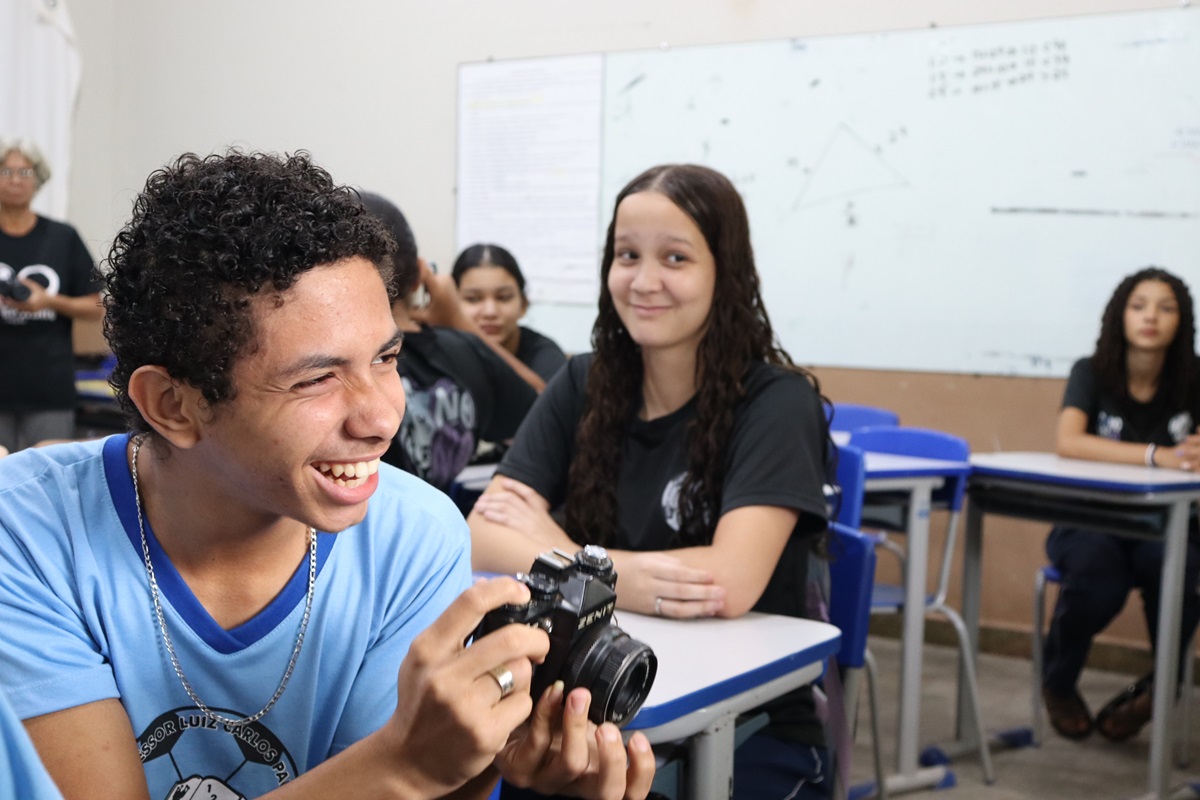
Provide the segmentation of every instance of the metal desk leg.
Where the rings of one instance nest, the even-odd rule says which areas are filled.
[[[1152,797],[1168,798],[1170,761],[1173,732],[1171,722],[1178,668],[1180,627],[1185,566],[1189,502],[1179,501],[1171,505],[1166,532],[1156,651],[1149,785]]]
[[[687,796],[693,800],[730,800],[733,792],[733,759],[736,723],[734,715],[720,720],[704,731],[692,737],[689,744]]]
[[[904,776],[914,776],[918,770],[918,750],[920,743],[920,693],[927,589],[926,580],[928,566],[931,487],[927,484],[913,487],[906,529],[908,533],[908,553],[905,561],[903,627],[901,646],[900,693],[897,733],[897,771]]]
[[[979,646],[979,625],[981,610],[981,591],[983,512],[977,504],[968,500],[966,517],[961,599],[962,617],[966,626],[970,644],[969,651],[963,654],[963,658],[970,658],[978,664]],[[975,731],[977,727],[972,708],[964,691],[964,681],[960,667],[958,686],[958,708],[956,736],[965,749],[971,746],[978,747]]]

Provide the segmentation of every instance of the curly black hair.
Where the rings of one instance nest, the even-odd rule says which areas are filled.
[[[375,265],[389,288],[396,244],[378,219],[364,210],[355,190],[335,184],[330,175],[303,152],[288,156],[233,151],[202,157],[189,153],[151,174],[134,205],[132,219],[117,235],[108,256],[96,273],[106,289],[104,331],[117,362],[109,381],[133,431],[149,431],[149,426],[128,396],[129,378],[141,365],[162,365],[171,377],[199,389],[210,406],[232,399],[236,392],[230,373],[238,357],[256,345],[250,299],[261,291],[284,292],[307,270],[354,256],[364,257]]]
[[[1124,316],[1130,298],[1137,286],[1145,281],[1160,281],[1171,288],[1179,308],[1179,327],[1168,349],[1154,402],[1167,403],[1179,408],[1190,408],[1197,381],[1197,355],[1194,350],[1196,326],[1193,300],[1186,284],[1177,276],[1159,267],[1149,266],[1125,277],[1113,293],[1102,316],[1101,329],[1093,356],[1093,368],[1100,386],[1124,404],[1132,403],[1128,388],[1127,361],[1128,344]]]

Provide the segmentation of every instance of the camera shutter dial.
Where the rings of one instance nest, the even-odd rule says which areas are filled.
[[[579,566],[594,574],[604,572],[613,566],[605,548],[595,545],[587,545],[577,554],[576,559]]]

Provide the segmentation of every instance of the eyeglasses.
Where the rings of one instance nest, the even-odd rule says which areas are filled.
[[[37,172],[32,168],[18,168],[0,167],[0,179],[11,179],[16,178],[29,180],[34,178]]]

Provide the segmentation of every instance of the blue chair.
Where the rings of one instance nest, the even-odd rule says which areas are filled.
[[[848,527],[861,530],[863,526],[863,503],[865,476],[865,461],[862,449],[849,445],[835,445],[836,455],[836,486],[828,487],[830,518]],[[884,549],[894,555],[903,571],[906,551],[888,538],[887,530],[875,529],[861,532],[871,539],[876,547]]]
[[[834,445],[837,450],[837,466],[836,479],[838,486],[845,488],[836,502],[831,503],[831,517],[850,528],[863,529],[861,500],[865,476],[861,449],[853,447],[854,453],[847,453],[848,444]],[[875,419],[883,421],[878,424],[867,424],[862,427],[895,427],[897,418],[893,412],[864,406],[837,406],[834,413],[836,419],[840,409],[849,408],[852,412],[845,417],[851,424]],[[888,551],[896,558],[903,571],[905,556],[904,549],[889,539],[887,531],[877,526],[874,530],[864,531],[873,541],[875,545]],[[838,504],[845,497],[858,497],[859,502]],[[850,429],[844,429],[847,437],[853,435]]]
[[[875,554],[872,539],[861,532],[838,522],[830,523],[832,557],[829,566],[830,587],[828,615],[829,622],[842,631],[841,646],[835,658],[842,684],[845,716],[840,729],[852,735],[857,714],[858,685],[861,675],[866,672],[874,755],[875,787],[865,787],[867,791],[851,793],[856,797],[874,794],[882,800],[887,800],[880,746],[881,738],[878,722],[878,705],[875,693],[875,666],[867,647],[867,640],[875,566]],[[658,769],[652,789],[660,795],[669,798],[678,798],[682,771],[682,759],[679,753],[668,752],[658,759]],[[767,724],[766,714],[759,714],[738,722],[735,737],[735,748]],[[858,459],[858,472],[862,472],[862,453],[855,451],[848,460]],[[838,791],[834,796],[843,797],[845,793]]]
[[[864,405],[845,403],[833,403],[829,411],[830,430],[850,432],[860,428],[871,426],[898,426],[899,418],[895,412],[882,408]]]
[[[843,689],[845,731],[852,737],[857,717],[858,684],[861,676],[865,673],[869,704],[875,779],[875,784],[861,792],[856,789],[850,793],[855,796],[873,795],[886,800],[887,794],[882,760],[874,661],[867,647],[867,639],[876,561],[873,540],[861,532],[837,521],[830,525],[831,541],[829,620],[842,631],[841,646],[836,658]]]
[[[873,538],[841,521],[830,522],[829,602],[828,607],[829,622],[842,631],[841,645],[835,659],[842,688],[843,718],[832,725],[835,737],[844,740],[833,744],[839,759],[850,759],[843,746],[852,741],[856,723],[860,679],[865,674],[868,697],[875,779],[874,784],[848,790],[851,797],[872,796],[886,800],[887,792],[883,766],[874,662],[867,645],[876,560]],[[861,452],[853,448],[840,448],[850,450],[838,463],[839,484],[844,476],[852,480],[857,476],[857,484],[842,483],[841,489],[849,493],[851,500],[842,505],[843,513],[852,514],[851,508],[861,508],[863,457]],[[738,725],[737,740],[739,744],[767,723],[764,714]],[[842,786],[833,796],[846,796]],[[849,760],[844,762],[848,774]],[[839,781],[843,770],[838,769]]]
[[[939,614],[951,624],[959,640],[962,670],[967,698],[973,708],[984,778],[990,784],[994,779],[987,738],[983,724],[973,657],[965,624],[960,614],[946,603],[952,558],[955,545],[959,518],[965,495],[967,480],[965,475],[947,479],[943,486],[932,494],[932,501],[935,506],[947,509],[950,513],[935,594],[926,597],[925,614]],[[878,426],[851,431],[849,445],[864,451],[886,453],[960,462],[969,461],[970,450],[966,440],[943,432],[918,428]],[[899,614],[904,612],[904,586],[876,585],[873,597],[873,614]],[[878,521],[868,508],[863,514],[863,527],[870,527],[876,524],[903,530],[894,520],[886,517]]]
[[[965,440],[947,433],[927,429],[892,426],[874,426],[852,431],[847,449],[854,448],[858,450],[960,462],[969,461],[970,450]],[[944,485],[932,493],[932,502],[936,507],[948,509],[950,513],[945,546],[938,582],[938,602],[944,604],[949,581],[950,559],[954,545],[967,482],[965,477],[947,479]],[[902,532],[905,514],[892,515],[895,507],[886,504],[880,509],[863,509],[861,527],[881,527]]]
[[[1042,679],[1044,668],[1045,595],[1047,583],[1062,584],[1063,574],[1054,566],[1048,563],[1038,571],[1035,577],[1031,647],[1032,677],[1032,736],[1034,745],[1041,745],[1044,729],[1044,713],[1042,693]],[[1192,654],[1183,663],[1183,673],[1180,677],[1181,690],[1176,705],[1176,714],[1179,726],[1178,747],[1176,761],[1178,767],[1185,768],[1190,764],[1190,713],[1196,656],[1195,651],[1195,636],[1184,647],[1182,652]]]
[[[835,446],[836,458],[836,485],[830,488],[830,518],[845,527],[857,530],[861,527],[865,479],[865,458],[861,449],[848,445]]]

